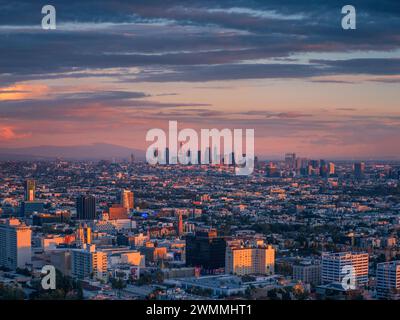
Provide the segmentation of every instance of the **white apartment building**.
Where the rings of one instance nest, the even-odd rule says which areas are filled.
[[[356,285],[365,285],[368,281],[368,270],[369,258],[368,253],[354,252],[340,252],[338,253],[323,253],[322,256],[321,275],[322,283],[326,284],[334,282],[341,282],[343,278],[347,273],[343,272],[345,266],[353,266],[355,271]]]
[[[72,250],[72,275],[79,279],[90,278],[102,280],[107,280],[107,254],[101,251],[97,251],[95,245],[83,245],[83,248],[81,249]]]
[[[377,280],[376,286],[377,298],[382,299],[400,299],[400,261],[393,261],[391,262],[380,263],[377,265],[376,276],[376,282]]]
[[[25,268],[31,264],[31,229],[17,219],[7,219],[0,222],[0,265],[14,270],[17,268]]]

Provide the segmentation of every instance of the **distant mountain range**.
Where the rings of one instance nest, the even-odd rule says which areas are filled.
[[[132,149],[125,147],[111,144],[95,143],[96,144],[72,146],[40,146],[20,148],[0,148],[0,160],[49,160],[57,158],[62,158],[68,160],[109,160],[114,158],[117,159],[129,159],[131,154],[134,154],[136,160],[143,160],[145,156],[145,152],[137,149]]]

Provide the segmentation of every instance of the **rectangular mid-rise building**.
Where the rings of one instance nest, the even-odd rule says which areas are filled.
[[[321,275],[321,279],[324,284],[335,282],[342,282],[344,276],[348,274],[345,267],[350,266],[354,267],[356,285],[365,285],[368,281],[368,272],[369,258],[368,253],[358,252],[341,252],[337,253],[323,253],[322,256]]]
[[[14,270],[18,268],[25,268],[31,265],[31,228],[22,223],[17,219],[10,218],[0,222],[0,265],[7,268]]]
[[[377,264],[376,277],[376,288],[377,298],[382,299],[396,299],[396,300],[400,299],[400,261],[392,261],[390,262],[386,262]]]
[[[301,281],[303,283],[318,285],[320,284],[321,280],[321,265],[318,263],[311,261],[302,261],[302,262],[294,264],[293,267],[293,280],[297,281]]]
[[[107,280],[107,254],[104,252],[96,250],[95,245],[88,245],[84,244],[82,249],[72,250],[72,275],[79,279],[90,278],[102,280]]]
[[[255,274],[270,275],[274,273],[275,255],[275,249],[270,245],[260,244],[252,245],[236,244],[231,246],[229,244],[226,249],[225,262],[225,273],[230,274],[242,275]]]

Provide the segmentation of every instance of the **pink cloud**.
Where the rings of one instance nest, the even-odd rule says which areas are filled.
[[[9,126],[3,126],[5,127],[0,127],[0,141],[6,141],[20,139],[31,136],[31,134],[29,133],[24,133],[22,134],[16,133],[14,128]]]

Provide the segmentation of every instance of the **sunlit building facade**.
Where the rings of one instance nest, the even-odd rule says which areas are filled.
[[[123,189],[121,190],[120,199],[120,204],[128,211],[134,208],[134,194],[133,192],[128,190]]]
[[[337,253],[322,253],[322,261],[321,278],[323,283],[341,282],[343,278],[347,274],[345,266],[353,266],[355,273],[355,280],[357,285],[365,285],[368,281],[368,271],[369,257],[368,253],[356,252],[341,252]]]
[[[25,268],[30,266],[31,262],[31,229],[17,219],[7,219],[0,223],[0,265],[7,268],[14,270],[17,268]]]
[[[34,179],[29,179],[25,181],[24,188],[24,200],[27,201],[35,201],[35,195],[36,183]]]
[[[254,274],[270,275],[274,273],[275,255],[275,250],[272,246],[259,243],[253,245],[249,245],[241,243],[241,244],[228,245],[226,249],[225,261],[225,272],[229,274],[243,275]]]
[[[107,280],[107,254],[104,252],[96,250],[95,245],[83,245],[83,248],[81,249],[72,250],[72,275],[77,278],[80,279],[90,278],[102,280]]]

